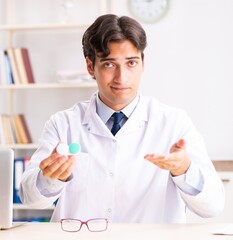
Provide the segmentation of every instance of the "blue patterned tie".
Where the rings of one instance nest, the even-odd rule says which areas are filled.
[[[114,121],[113,126],[111,130],[112,133],[115,137],[115,135],[121,127],[120,124],[121,121],[124,117],[125,116],[124,113],[120,112],[116,112],[112,115],[114,119]]]

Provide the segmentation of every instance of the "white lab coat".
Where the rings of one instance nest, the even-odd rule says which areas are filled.
[[[108,218],[110,222],[167,223],[178,223],[185,222],[186,216],[186,206],[199,215],[205,217],[214,216],[222,211],[224,204],[224,191],[222,183],[211,162],[207,155],[202,138],[184,111],[164,105],[153,98],[140,96],[140,100],[138,105],[131,116],[114,137],[96,113],[96,94],[94,94],[90,101],[76,104],[73,108],[59,112],[51,117],[46,124],[40,140],[40,146],[34,154],[28,167],[24,174],[21,186],[21,198],[23,203],[31,206],[45,208],[49,206],[58,198],[59,198],[51,221],[58,221],[62,218],[77,218],[83,220],[98,217]],[[148,153],[168,154],[171,146],[181,138],[185,139],[187,146],[187,150],[193,166],[199,169],[203,178],[204,184],[201,192],[195,195],[190,195],[181,191],[177,186],[169,171],[161,169],[143,158]],[[75,142],[80,143],[82,150],[73,171],[73,178],[65,183],[44,178],[41,173],[38,166],[41,160],[49,156],[59,141],[69,143]],[[186,181],[191,183],[196,181],[195,177],[186,175]],[[41,177],[45,182],[40,183]],[[43,189],[38,190],[38,185]]]

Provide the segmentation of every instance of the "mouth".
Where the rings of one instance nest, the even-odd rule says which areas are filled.
[[[117,87],[111,86],[111,89],[116,92],[124,92],[129,90],[129,87],[118,87],[120,86]]]

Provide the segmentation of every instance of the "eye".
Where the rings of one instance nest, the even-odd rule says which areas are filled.
[[[112,68],[116,66],[112,63],[110,62],[106,62],[102,65],[106,68]]]
[[[128,62],[128,66],[130,67],[134,67],[138,64],[137,61],[133,60],[132,60]]]

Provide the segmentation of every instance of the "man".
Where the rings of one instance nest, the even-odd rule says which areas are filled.
[[[39,147],[32,157],[31,162],[25,172],[21,185],[21,198],[23,203],[33,207],[46,208],[58,199],[51,221],[58,221],[62,218],[75,218],[83,220],[94,218],[106,218],[111,222],[166,223],[178,223],[185,222],[187,207],[197,214],[203,217],[211,217],[220,213],[224,205],[224,191],[223,186],[206,152],[203,140],[184,111],[164,105],[152,97],[144,97],[138,91],[144,64],[144,50],[147,44],[145,32],[139,23],[128,17],[122,17],[108,14],[99,17],[85,32],[83,38],[83,50],[89,74],[97,81],[98,92],[94,94],[88,102],[80,102],[70,109],[56,113],[47,122],[43,131]],[[56,151],[56,147],[61,141],[70,144],[76,142],[80,144],[83,151],[76,156],[69,156],[61,155]],[[118,124],[114,112],[122,112]]]

